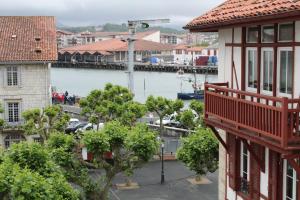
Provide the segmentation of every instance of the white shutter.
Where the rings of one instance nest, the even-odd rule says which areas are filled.
[[[21,87],[22,87],[22,66],[18,66],[18,76],[17,74],[18,78],[18,86]]]

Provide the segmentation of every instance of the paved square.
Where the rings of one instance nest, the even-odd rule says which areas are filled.
[[[133,175],[132,181],[138,183],[140,188],[136,189],[128,190],[119,190],[114,186],[112,190],[112,200],[180,200],[218,200],[218,179],[217,172],[213,174],[208,174],[207,179],[212,182],[211,184],[199,185],[194,185],[190,183],[187,179],[193,177],[194,173],[187,169],[181,162],[175,161],[169,161],[165,162],[165,184],[163,185],[160,184],[161,171],[161,161],[154,161],[149,163],[141,169],[137,169],[134,176]],[[124,183],[126,181],[122,175],[118,175],[114,180],[114,184],[120,183]]]

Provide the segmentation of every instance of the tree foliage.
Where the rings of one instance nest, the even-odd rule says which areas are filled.
[[[146,105],[147,107],[150,112],[154,112],[158,115],[160,122],[160,135],[162,135],[163,129],[163,125],[162,123],[163,119],[165,116],[173,114],[175,112],[179,112],[183,107],[184,106],[183,101],[179,100],[170,100],[163,97],[155,97],[151,95],[151,96],[148,97],[146,101]]]
[[[107,194],[112,180],[116,174],[121,172],[132,173],[133,169],[150,160],[157,150],[158,144],[155,133],[149,130],[147,126],[143,124],[139,124],[133,127],[128,127],[117,121],[112,121],[107,123],[103,129],[99,131],[91,131],[86,133],[83,138],[83,142],[89,152],[93,153],[94,157],[94,165],[105,170],[105,179],[102,187],[99,189],[101,194],[100,199],[107,200]],[[113,156],[110,161],[106,156],[108,152],[112,152]]]
[[[201,129],[196,130],[196,133],[192,134],[185,138],[181,138],[182,146],[178,149],[177,154],[177,158],[183,162],[188,167],[192,170],[196,172],[197,176],[201,176],[206,174],[208,172],[212,173],[216,171],[218,167],[218,142],[209,129],[205,129],[201,128]]]
[[[102,121],[106,122],[108,121],[117,120],[121,121],[124,125],[133,125],[134,122],[145,114],[146,110],[145,106],[139,103],[133,101],[133,95],[127,88],[117,85],[107,84],[103,90],[94,90],[85,98],[80,101],[80,106],[82,109],[82,114],[88,117],[90,122],[98,125]]]
[[[33,109],[25,111],[22,113],[22,117],[23,117],[25,121],[24,128],[26,134],[30,135],[39,134],[43,139],[45,141],[49,139],[51,133],[58,131],[63,132],[66,127],[69,120],[70,119],[68,115],[62,112],[62,110],[60,106],[56,105],[57,106],[49,106],[42,110],[38,109]]]
[[[14,199],[21,200],[25,200],[29,199],[34,200],[48,199],[53,200],[75,200],[79,199],[79,193],[71,187],[61,172],[59,167],[52,161],[48,151],[42,146],[36,143],[31,143],[23,142],[18,144],[14,144],[9,150],[5,152],[2,159],[3,161],[0,165],[0,198],[9,200]]]

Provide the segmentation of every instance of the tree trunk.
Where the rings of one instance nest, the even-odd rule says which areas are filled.
[[[160,117],[160,136],[161,138],[163,134],[163,130],[164,126],[163,128],[163,122],[162,124],[163,119],[164,118]]]
[[[100,194],[100,200],[109,200],[109,196],[108,198],[109,191],[113,177],[115,176],[113,175],[107,175],[106,178],[106,183]]]

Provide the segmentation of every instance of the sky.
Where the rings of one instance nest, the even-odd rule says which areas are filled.
[[[59,24],[70,26],[101,25],[107,23],[125,23],[129,20],[167,18],[171,19],[171,23],[167,26],[179,28],[183,26],[193,19],[225,1],[226,0],[0,0],[1,4],[0,9],[0,15],[45,15],[56,16],[58,25]]]

